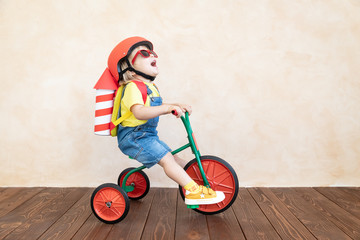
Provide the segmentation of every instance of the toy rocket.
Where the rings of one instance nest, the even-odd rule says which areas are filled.
[[[117,83],[111,74],[108,68],[106,69],[94,87],[96,90],[96,95],[95,118],[95,125],[94,130],[96,135],[110,136],[110,125],[113,108],[113,100],[115,95],[115,91],[119,88]]]

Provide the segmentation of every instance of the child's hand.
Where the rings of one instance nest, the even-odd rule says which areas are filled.
[[[177,114],[173,114],[178,118],[179,118],[184,115],[185,112],[188,112],[190,116],[192,112],[192,110],[191,106],[184,104],[171,104],[169,108],[168,113],[172,113],[174,112]]]
[[[177,117],[178,118],[179,118],[184,115],[185,112],[178,106],[174,105],[172,105],[171,107],[170,105],[169,112],[170,113],[171,113]]]
[[[181,108],[184,113],[187,112],[189,113],[189,117],[191,115],[192,111],[192,110],[191,106],[184,104],[177,104],[177,106]]]

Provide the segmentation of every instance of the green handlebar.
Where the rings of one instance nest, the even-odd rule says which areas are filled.
[[[192,151],[196,158],[199,169],[203,179],[204,185],[204,186],[209,187],[211,187],[210,186],[209,182],[208,182],[201,163],[200,156],[201,156],[195,140],[194,136],[190,123],[189,116],[188,112],[185,112],[185,113],[181,118],[187,132],[188,136],[189,143],[171,152],[173,155],[184,150],[189,147],[193,150]],[[134,186],[126,186],[126,182],[130,175],[141,170],[145,168],[145,166],[141,166],[128,172],[124,178],[122,183],[122,187],[126,192],[130,192],[134,190]],[[172,112],[173,115],[177,116],[177,113],[174,109]]]
[[[209,182],[208,182],[201,163],[200,157],[201,155],[197,145],[196,142],[191,126],[188,112],[185,112],[185,113],[181,118],[187,132],[189,143],[183,147],[176,150],[171,153],[174,154],[175,154],[183,150],[188,147],[189,144],[191,148],[194,155],[195,155],[199,168],[201,174],[203,179],[204,185],[204,186],[209,187],[211,187],[210,186]],[[175,115],[178,115],[176,114],[172,113]]]

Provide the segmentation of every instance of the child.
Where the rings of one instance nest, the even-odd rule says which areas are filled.
[[[119,81],[120,85],[125,84],[125,89],[121,100],[120,109],[121,116],[125,116],[129,110],[132,114],[119,125],[117,135],[119,148],[125,154],[135,159],[148,168],[158,164],[163,168],[167,176],[171,178],[186,190],[185,199],[185,203],[189,205],[208,204],[213,204],[223,201],[225,197],[223,192],[216,192],[211,189],[198,184],[193,181],[183,168],[187,163],[177,155],[173,156],[170,149],[164,142],[159,139],[156,128],[159,120],[160,115],[170,114],[174,110],[178,113],[177,117],[182,116],[186,111],[190,115],[192,111],[191,106],[184,104],[169,104],[163,103],[158,90],[156,86],[152,83],[159,72],[156,59],[158,57],[153,50],[153,44],[149,41],[141,37],[132,37],[126,39],[121,42],[114,48],[109,57],[108,64],[109,69],[114,78]],[[134,81],[141,81],[145,83],[147,90],[147,99],[145,104],[139,89]]]

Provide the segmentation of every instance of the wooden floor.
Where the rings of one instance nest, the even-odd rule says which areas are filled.
[[[96,219],[90,209],[90,197],[93,189],[87,188],[0,188],[0,239],[94,239],[98,240],[107,239],[162,239],[166,240],[175,239],[213,239],[217,240],[240,239],[332,239],[336,240],[347,239],[360,239],[360,188],[240,188],[238,197],[230,209],[217,215],[206,216],[186,208],[179,194],[177,189],[152,188],[146,197],[139,201],[131,201],[129,214],[122,222],[112,225],[105,224]]]

